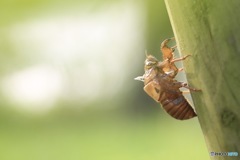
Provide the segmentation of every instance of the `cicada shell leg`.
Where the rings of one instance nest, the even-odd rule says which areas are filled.
[[[171,60],[171,63],[175,63],[176,62],[185,60],[187,57],[192,56],[190,55],[186,55],[186,56],[179,58],[175,58]]]
[[[177,45],[173,46],[171,48],[174,52],[177,47]]]
[[[174,56],[173,53],[175,50],[175,48],[178,46],[168,47],[167,44],[168,42],[174,39],[175,38],[168,38],[170,39],[165,39],[161,44],[160,48],[163,54],[163,60],[166,60],[167,59],[171,61],[172,60]]]
[[[179,68],[178,70],[179,72],[185,70],[183,68]]]
[[[158,101],[160,94],[160,90],[161,90],[160,86],[157,82],[153,81],[150,82],[146,85],[144,87],[144,91],[157,102],[160,102]]]
[[[188,89],[192,91],[197,91],[195,92],[200,91],[202,90],[200,89],[198,89],[188,86],[188,84],[184,82],[178,82],[181,83],[181,86]]]

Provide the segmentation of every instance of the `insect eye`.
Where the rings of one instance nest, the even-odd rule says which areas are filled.
[[[146,60],[145,65],[150,66],[154,65],[155,64],[157,63],[152,61],[151,61],[147,61]]]

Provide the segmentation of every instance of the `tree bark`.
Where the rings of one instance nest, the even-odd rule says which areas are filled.
[[[184,69],[186,73],[189,84],[194,87],[202,89],[202,93],[192,93],[192,97],[202,130],[209,152],[238,152],[240,157],[240,12],[240,0],[208,0],[165,0],[166,5],[175,36],[180,54],[184,55],[191,54],[192,56],[184,62]],[[232,159],[235,157],[219,156],[215,156],[211,159]]]

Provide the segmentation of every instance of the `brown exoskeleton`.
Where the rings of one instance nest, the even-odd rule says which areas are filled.
[[[178,72],[179,69],[175,66],[174,62],[185,59],[186,57],[176,59],[175,60],[173,56],[174,48],[167,48],[166,43],[171,39],[166,39],[161,45],[161,49],[163,53],[163,61],[158,61],[155,57],[151,55],[147,55],[144,68],[145,72],[143,76],[140,76],[134,79],[139,80],[144,82],[144,91],[156,101],[162,104],[162,106],[166,112],[176,119],[183,120],[189,119],[197,116],[190,104],[188,102],[182,94],[182,93],[179,89],[182,87],[189,89],[189,90],[198,91],[198,89],[191,88],[187,84],[183,82],[179,82],[176,80],[174,78]]]
[[[182,68],[178,69],[175,64],[175,62],[179,61],[184,60],[191,55],[187,55],[181,58],[174,58],[174,54],[173,53],[175,50],[176,46],[170,47],[167,46],[167,43],[171,40],[175,38],[171,38],[169,39],[165,39],[161,44],[160,48],[163,54],[162,59],[163,57],[163,62],[164,60],[166,64],[165,65],[163,69],[164,72],[166,73],[170,73],[169,76],[171,76],[173,78],[177,75],[178,71],[182,71],[183,70]]]

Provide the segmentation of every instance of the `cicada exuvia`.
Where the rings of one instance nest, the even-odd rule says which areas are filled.
[[[171,39],[167,39],[162,42],[161,46],[161,50],[163,54],[163,61],[157,60],[154,56],[150,55],[146,55],[145,65],[144,68],[145,72],[143,76],[140,76],[134,79],[139,80],[144,82],[144,91],[151,97],[156,101],[160,103],[166,112],[173,117],[180,120],[184,120],[192,118],[197,116],[193,109],[189,103],[185,98],[180,90],[181,87],[187,88],[187,89],[195,91],[200,91],[197,89],[195,89],[188,86],[187,83],[182,82],[178,82],[178,81],[174,79],[180,69],[178,69],[174,63],[177,61],[184,60],[187,56],[180,58],[174,58],[173,52],[177,46],[172,47],[168,47],[167,44]]]

